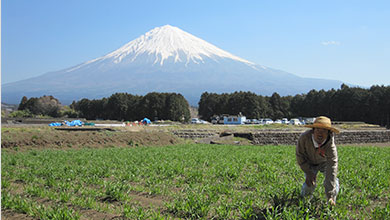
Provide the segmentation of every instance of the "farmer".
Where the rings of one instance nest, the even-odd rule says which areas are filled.
[[[305,174],[305,181],[303,184],[301,191],[301,196],[304,197],[311,195],[315,189],[316,185],[316,176],[319,171],[325,175],[324,185],[328,203],[334,206],[336,203],[336,199],[339,189],[339,181],[337,177],[338,161],[337,150],[334,141],[334,133],[339,133],[339,130],[333,127],[330,119],[324,116],[321,116],[316,118],[313,124],[305,125],[305,127],[313,128],[300,135],[296,148],[296,158],[298,164]]]

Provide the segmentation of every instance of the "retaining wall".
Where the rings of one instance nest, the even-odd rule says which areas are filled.
[[[335,134],[335,140],[336,144],[353,144],[376,143],[390,143],[390,130],[378,130],[374,131],[344,131],[339,134]],[[265,145],[269,144],[276,145],[295,145],[298,139],[302,132],[263,132],[261,133],[253,133],[251,139],[253,144],[258,145]]]
[[[261,132],[247,132],[233,133],[235,137],[242,137],[251,140],[253,144],[258,145],[295,145],[299,137],[303,131],[263,131]],[[336,134],[335,137],[336,144],[353,144],[376,143],[390,143],[390,130],[363,130],[347,131],[343,131],[339,134]],[[177,131],[173,133],[182,138],[189,138],[194,139],[205,138],[213,136],[218,135],[218,133],[214,131],[193,131],[190,130],[186,131]]]
[[[374,143],[390,143],[390,130],[377,130],[373,131],[344,131],[339,134],[335,134],[335,140],[336,144],[351,144]],[[252,143],[256,145],[268,145],[266,144],[275,145],[295,145],[298,139],[302,132],[262,132],[260,133],[251,133],[251,137],[248,139],[252,140]]]
[[[177,136],[181,138],[190,139],[196,139],[212,137],[213,136],[218,135],[218,132],[217,132],[213,130],[204,130],[198,129],[200,130],[181,130],[173,131],[172,133]]]

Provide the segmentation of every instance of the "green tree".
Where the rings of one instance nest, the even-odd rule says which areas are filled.
[[[128,94],[126,93],[115,93],[110,96],[107,101],[106,111],[108,118],[108,119],[117,120],[125,120],[128,118],[126,117],[128,110],[128,97],[127,99]]]
[[[248,118],[259,118],[261,114],[261,110],[258,97],[256,94],[249,92],[241,92],[234,95],[232,96],[236,96],[235,99],[238,105],[237,107],[239,107],[233,112],[240,112]]]
[[[390,104],[389,100],[390,94],[390,88],[388,85],[387,87],[383,86],[372,86],[369,91],[370,91],[369,105],[370,107],[368,117],[368,121],[383,126],[387,125],[388,126],[389,126]]]
[[[97,119],[105,119],[109,118],[107,114],[106,107],[107,107],[108,99],[106,98],[102,98],[104,99],[95,99],[90,101],[88,109],[89,109],[89,113],[88,114],[90,118]]]
[[[272,113],[271,118],[274,120],[279,119],[285,116],[284,112],[280,95],[277,93],[273,93],[269,100],[270,106],[272,110]]]
[[[302,107],[304,102],[305,98],[306,95],[302,94],[297,94],[291,99],[290,108],[291,113],[290,117],[297,117],[304,114],[302,113],[304,112]]]
[[[92,115],[90,113],[90,108],[91,102],[89,99],[85,98],[84,98],[77,102],[73,102],[70,107],[78,112],[79,112],[79,116],[87,119],[90,120],[97,119]]]
[[[167,95],[163,93],[152,92],[147,94],[141,98],[139,105],[139,110],[143,117],[141,118],[146,117],[153,120],[156,119],[164,119],[165,121],[166,117],[164,116],[165,108],[164,110],[165,104],[165,100]]]
[[[190,121],[190,116],[189,105],[187,101],[181,94],[171,93],[167,95],[165,109],[167,110],[166,115],[167,119],[175,121],[186,122]]]
[[[38,105],[40,109],[41,113],[41,114],[46,115],[53,117],[59,117],[60,115],[61,108],[62,106],[58,99],[57,99],[52,96],[43,96],[38,99]]]
[[[29,99],[28,98],[24,96],[21,101],[20,105],[19,106],[19,110],[27,110],[33,114],[34,115],[45,115],[53,117],[57,117],[60,116],[60,113],[62,106],[58,99],[57,99],[52,96],[43,96],[39,98],[33,97]]]
[[[25,96],[23,96],[20,103],[18,107],[18,110],[25,110],[26,109],[26,105],[28,101],[28,98]]]
[[[291,111],[290,107],[292,98],[292,96],[283,96],[285,97],[281,97],[280,104],[280,111],[281,111],[283,116],[282,117],[292,118],[291,117]]]
[[[223,109],[220,102],[219,95],[215,93],[212,93],[204,92],[201,96],[199,103],[198,113],[201,119],[206,120],[210,120],[213,115],[218,114],[224,114],[219,112]]]
[[[126,118],[125,120],[133,121],[138,120],[142,117],[142,114],[140,114],[139,105],[141,97],[140,96],[128,94],[127,98],[127,102],[128,108],[127,106]]]

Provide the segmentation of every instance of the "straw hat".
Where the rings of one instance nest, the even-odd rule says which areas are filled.
[[[338,134],[340,131],[334,127],[332,127],[331,121],[328,117],[322,116],[320,116],[316,118],[313,124],[305,125],[304,125],[305,127],[314,128],[321,128],[329,130]]]

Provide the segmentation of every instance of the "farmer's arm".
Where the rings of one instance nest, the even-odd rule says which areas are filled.
[[[338,166],[338,157],[336,145],[334,144],[334,140],[332,140],[332,143],[330,147],[327,151],[326,154],[327,160],[327,164],[325,182],[325,191],[328,198],[333,198],[336,194],[336,182]]]
[[[300,167],[304,172],[307,175],[311,175],[312,173],[311,168],[310,170],[310,165],[308,162],[305,149],[305,144],[304,135],[301,135],[297,143],[296,150],[296,158],[297,162]]]
[[[296,156],[297,162],[302,170],[304,171],[306,177],[305,181],[308,186],[316,185],[315,184],[316,180],[316,176],[311,170],[307,155],[306,149],[308,142],[304,139],[306,138],[305,135],[301,135],[301,136],[298,141],[296,148]]]

